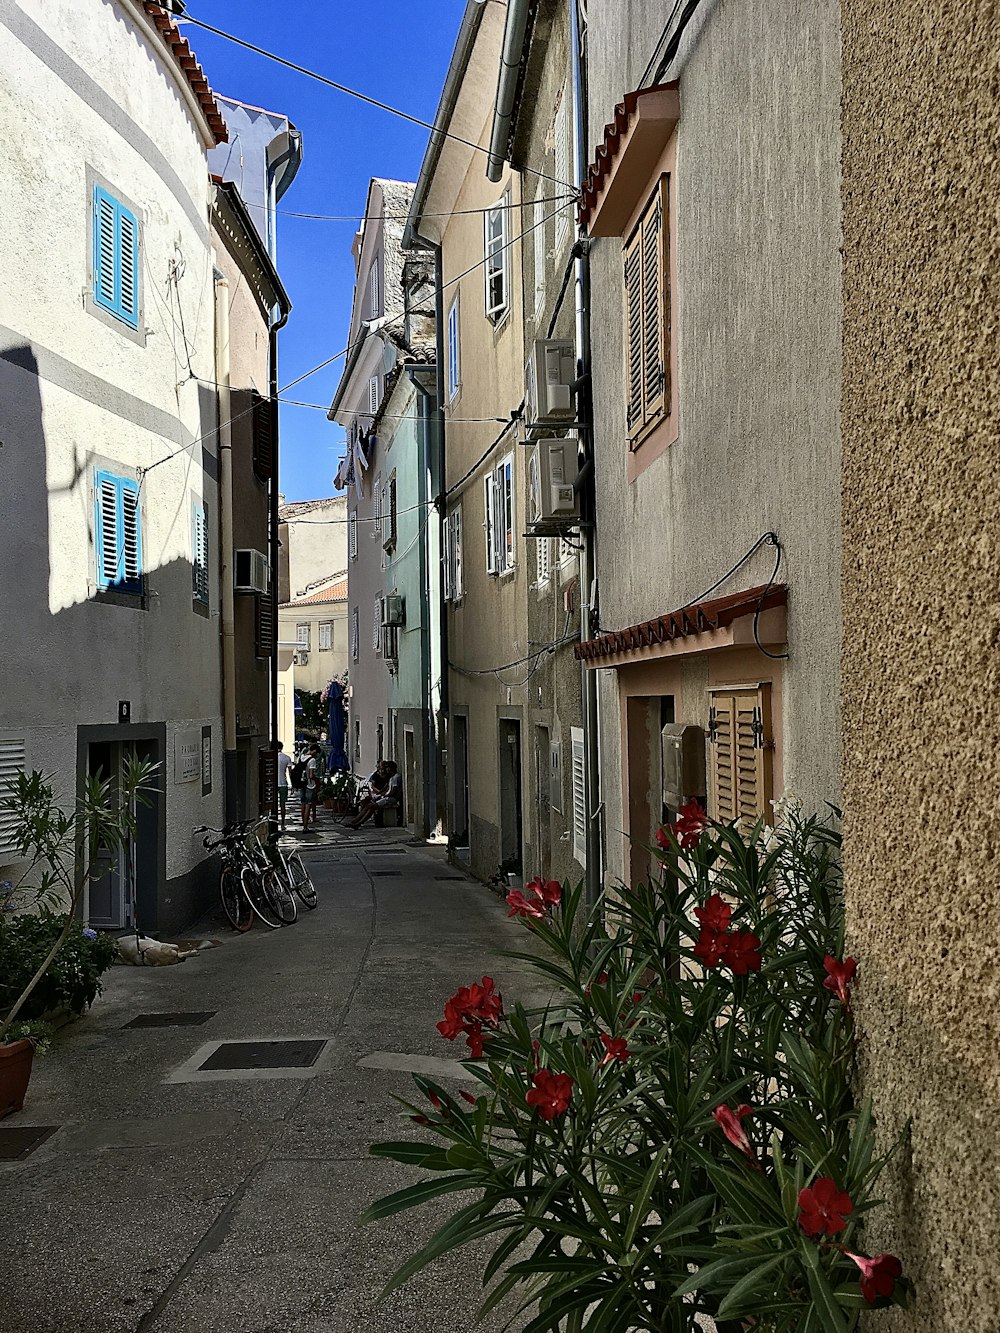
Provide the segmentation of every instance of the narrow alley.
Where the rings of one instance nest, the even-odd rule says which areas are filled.
[[[113,968],[94,1010],[64,1032],[52,1054],[35,1062],[31,1099],[4,1127],[44,1126],[51,1133],[22,1160],[0,1163],[3,1250],[19,1258],[0,1275],[0,1327],[7,1333],[277,1333],[330,1333],[334,1330],[464,1333],[473,1327],[476,1286],[470,1253],[447,1260],[380,1304],[378,1295],[394,1268],[426,1239],[426,1212],[361,1228],[358,1217],[373,1199],[412,1182],[415,1172],[368,1157],[370,1142],[409,1137],[410,1126],[391,1096],[418,1096],[408,1069],[446,1081],[466,1077],[454,1059],[464,1048],[447,1044],[434,1029],[445,999],[457,986],[491,971],[511,994],[526,994],[527,978],[499,952],[520,942],[500,900],[447,864],[442,851],[409,845],[406,830],[377,830],[352,842],[324,831],[307,858],[321,898],[317,912],[303,912],[293,928],[236,936],[209,917],[191,935],[223,938],[223,945],[171,968]],[[326,1045],[310,1068],[198,1073],[208,1044],[280,1039],[321,1039]],[[204,1016],[190,1026],[132,1026],[141,1015]]]

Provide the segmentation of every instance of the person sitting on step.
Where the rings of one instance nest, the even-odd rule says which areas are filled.
[[[373,782],[370,794],[364,798],[354,819],[346,822],[346,826],[355,829],[360,828],[376,811],[390,807],[398,807],[400,803],[402,787],[396,764],[389,759],[381,763],[383,776],[388,778],[387,784],[381,792]]]

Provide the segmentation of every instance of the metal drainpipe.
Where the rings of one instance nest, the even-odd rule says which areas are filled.
[[[422,782],[425,795],[424,810],[424,834],[429,837],[437,823],[437,776],[434,711],[432,707],[433,691],[431,640],[433,630],[429,598],[421,616],[420,648],[422,678],[425,683],[425,730],[422,748]],[[432,425],[435,395],[430,394],[411,367],[410,379],[417,393],[421,446],[418,452],[418,514],[424,510],[428,502],[428,486],[434,486]],[[422,537],[418,545],[420,588],[428,588],[430,575],[426,537]]]
[[[288,311],[269,327],[269,392],[272,408],[273,451],[269,498],[269,541],[270,595],[272,607],[273,643],[270,664],[270,749],[276,760],[279,738],[278,691],[278,654],[279,632],[278,613],[279,523],[279,428],[277,335],[287,322]],[[275,775],[274,788],[269,821],[271,835],[276,837],[279,824],[277,780]]]
[[[225,277],[217,271],[214,286],[215,308],[215,372],[219,428],[219,470],[222,689],[223,697],[223,742],[225,823],[233,822],[237,818],[236,705],[235,633],[232,442],[232,409],[230,380],[229,285]]]
[[[578,251],[575,263],[575,345],[578,378],[581,382],[577,402],[577,419],[586,426],[580,431],[585,450],[585,465],[589,462],[588,484],[581,490],[581,549],[579,562],[581,607],[580,624],[581,642],[592,636],[591,585],[596,575],[596,541],[594,491],[594,447],[590,385],[589,257],[581,226],[578,220],[575,224],[575,239]],[[603,858],[600,813],[599,729],[596,673],[581,662],[581,689],[583,709],[586,831],[585,891],[588,902],[595,903],[603,890]],[[574,142],[574,181],[578,189],[582,188],[584,169],[585,116],[580,27],[577,0],[569,0]]]

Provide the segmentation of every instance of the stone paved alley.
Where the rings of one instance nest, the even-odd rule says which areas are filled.
[[[524,994],[529,980],[497,954],[518,940],[499,899],[445,863],[443,849],[407,845],[405,830],[377,830],[349,842],[330,831],[307,841],[321,906],[289,929],[234,936],[210,920],[191,934],[224,938],[224,946],[167,969],[114,968],[92,1013],[65,1031],[55,1050],[36,1063],[26,1108],[4,1124],[56,1126],[56,1131],[23,1161],[0,1163],[0,1328],[6,1333],[262,1333],[471,1333],[479,1288],[476,1268],[460,1254],[379,1305],[384,1280],[428,1232],[426,1213],[360,1229],[357,1218],[371,1200],[414,1179],[403,1168],[368,1157],[369,1142],[408,1136],[390,1094],[416,1091],[402,1066],[459,1055],[434,1030],[445,998],[460,984],[492,971],[509,994]],[[315,1076],[170,1082],[168,1078],[206,1042],[311,1036],[329,1041]],[[137,1014],[211,1010],[212,1016],[200,1026],[127,1028]]]

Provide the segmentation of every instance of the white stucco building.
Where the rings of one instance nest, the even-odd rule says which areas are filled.
[[[7,633],[0,661],[0,765],[5,774],[22,767],[50,772],[68,802],[87,772],[113,775],[131,753],[159,763],[158,792],[142,813],[134,852],[92,885],[85,911],[94,925],[171,929],[196,913],[215,875],[192,826],[219,823],[223,812],[217,518],[212,255],[209,234],[210,183],[205,153],[226,136],[225,122],[184,36],[161,6],[136,0],[87,0],[71,7],[38,0],[0,3],[0,125],[7,156],[5,215],[8,260],[0,293],[0,542]],[[0,825],[0,865],[10,859],[9,830]]]

